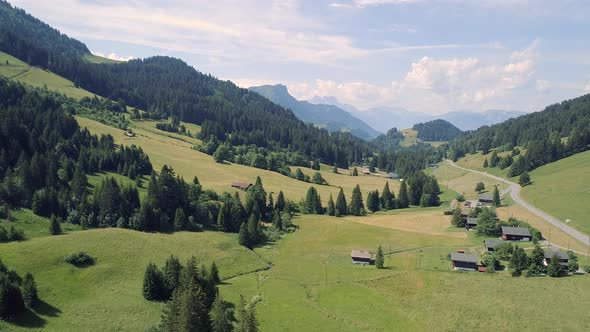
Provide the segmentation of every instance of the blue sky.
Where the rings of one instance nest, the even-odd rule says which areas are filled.
[[[65,33],[86,43],[94,53],[121,59],[144,57],[159,54],[180,57],[199,70],[244,86],[284,83],[298,99],[308,99],[314,96],[333,96],[360,109],[375,107],[403,107],[412,111],[438,114],[458,110],[481,111],[488,109],[536,111],[549,104],[590,92],[590,1],[500,0],[412,0],[236,1],[142,0],[125,1],[103,0],[11,0],[12,4],[24,9]]]

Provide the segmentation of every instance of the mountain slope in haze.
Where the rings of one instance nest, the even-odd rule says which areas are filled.
[[[417,137],[422,140],[427,141],[447,141],[453,139],[462,134],[461,130],[449,122],[441,119],[436,119],[428,122],[415,124],[412,129],[417,130]]]
[[[326,104],[314,104],[307,101],[299,101],[290,95],[286,86],[279,84],[277,85],[267,85],[250,87],[249,90],[256,92],[275,103],[292,110],[297,117],[303,121],[325,128],[332,132],[337,131],[349,131],[354,135],[364,139],[371,139],[381,134],[361,120],[357,118],[341,108],[334,105]]]
[[[483,126],[487,126],[503,122],[511,118],[515,118],[528,113],[525,112],[500,110],[488,110],[484,112],[477,112],[459,111],[446,113],[438,117],[447,121],[464,131],[477,129]]]

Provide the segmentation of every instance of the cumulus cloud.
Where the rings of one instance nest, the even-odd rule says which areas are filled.
[[[91,51],[92,54],[102,57],[117,61],[121,61],[126,62],[133,59],[135,58],[132,56],[128,56],[126,57],[117,55],[116,53],[104,53],[96,51]]]
[[[584,88],[584,92],[586,93],[590,93],[590,81]]]

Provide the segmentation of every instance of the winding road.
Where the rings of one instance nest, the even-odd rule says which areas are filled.
[[[537,208],[520,197],[521,186],[518,184],[497,176],[492,175],[488,173],[465,168],[457,165],[452,161],[447,159],[446,162],[453,167],[463,170],[482,175],[507,184],[509,187],[502,191],[501,196],[509,192],[512,199],[517,203],[532,213],[543,219],[547,222],[551,224],[582,243],[586,245],[590,245],[590,237],[587,235],[567,225],[558,219],[543,211]]]

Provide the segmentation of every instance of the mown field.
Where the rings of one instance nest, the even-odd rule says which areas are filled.
[[[505,272],[494,274],[452,272],[445,255],[460,248],[477,253],[482,250],[481,240],[452,227],[440,211],[424,209],[414,215],[400,210],[361,217],[339,218],[307,215],[294,219],[299,229],[275,244],[266,245],[251,251],[238,245],[236,236],[217,232],[161,234],[145,233],[116,229],[103,229],[72,232],[66,235],[38,237],[24,242],[0,244],[0,255],[5,263],[22,273],[29,271],[35,274],[43,304],[39,309],[21,317],[17,324],[0,323],[0,328],[11,331],[38,328],[59,331],[82,331],[143,330],[158,322],[162,305],[145,301],[140,294],[144,267],[150,261],[162,264],[168,255],[173,254],[185,259],[192,255],[207,264],[214,260],[219,264],[224,282],[220,289],[226,300],[236,303],[241,293],[247,297],[260,296],[257,312],[262,331],[364,331],[407,330],[549,330],[553,327],[566,330],[583,330],[590,327],[590,318],[584,312],[590,304],[590,298],[578,296],[590,291],[587,275],[556,279],[548,278],[512,278]],[[350,250],[355,249],[375,250],[381,244],[386,252],[386,269],[380,271],[373,266],[360,266],[350,263]],[[83,250],[98,259],[96,265],[79,269],[63,263],[61,258],[68,253]],[[538,305],[550,302],[554,316],[544,315],[546,307]],[[555,317],[559,317],[559,325],[555,325]],[[514,319],[506,323],[505,316]]]
[[[436,147],[445,143],[447,142],[443,141],[424,141],[417,138],[417,134],[419,133],[415,130],[410,128],[411,129],[406,129],[402,130],[402,133],[404,137],[404,139],[401,143],[402,146],[409,146],[417,144],[418,142],[422,142],[431,144],[432,146]]]

